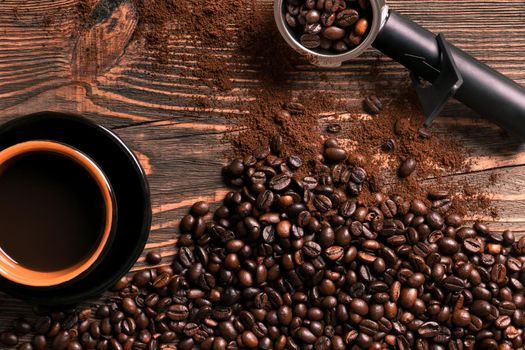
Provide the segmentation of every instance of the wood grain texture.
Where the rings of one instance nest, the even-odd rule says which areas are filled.
[[[88,26],[81,26],[75,13],[76,0],[0,0],[0,123],[30,113],[45,110],[79,113],[115,130],[135,151],[147,172],[150,180],[154,215],[151,235],[146,251],[159,248],[164,256],[172,256],[179,219],[195,200],[219,201],[226,192],[219,173],[224,162],[223,154],[229,146],[220,140],[228,131],[227,113],[243,114],[237,100],[254,101],[245,88],[261,86],[256,73],[260,67],[241,55],[233,47],[221,48],[220,55],[237,55],[231,92],[213,90],[206,83],[184,73],[198,68],[196,64],[203,47],[187,47],[188,39],[174,34],[168,40],[173,54],[168,67],[160,72],[154,68],[155,61],[134,34],[139,17],[129,1],[99,0]],[[452,42],[525,86],[525,0],[474,1],[470,0],[391,0],[389,5],[435,32],[442,32]],[[496,126],[479,119],[470,110],[452,101],[432,128],[433,132],[442,137],[462,140],[476,162],[472,172],[464,174],[449,174],[450,181],[464,180],[485,185],[493,194],[501,216],[489,226],[498,231],[508,228],[525,234],[525,147],[516,139],[503,135]],[[381,96],[388,96],[404,86],[407,74],[403,67],[371,50],[361,57],[338,68],[320,69],[302,61],[287,75],[289,88],[294,93],[305,91],[327,92],[351,105],[359,102],[363,93],[379,91]],[[31,307],[3,295],[0,299],[0,325],[12,316],[28,313]],[[320,123],[324,123],[345,110],[333,110],[326,113]],[[199,99],[212,99],[214,108],[201,106]],[[261,0],[269,17],[272,5],[271,0]],[[493,173],[499,177],[497,184],[491,186],[488,180]],[[372,76],[369,71],[373,64],[378,73]],[[144,266],[142,257],[135,269]]]

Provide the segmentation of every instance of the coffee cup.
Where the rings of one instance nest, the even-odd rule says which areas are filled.
[[[50,140],[31,140],[12,145],[0,151],[0,275],[9,280],[18,284],[31,287],[51,287],[69,283],[92,270],[103,258],[112,243],[117,221],[117,206],[112,187],[103,170],[86,154],[67,144]]]

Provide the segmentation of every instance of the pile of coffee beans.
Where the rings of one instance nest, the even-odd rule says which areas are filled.
[[[371,16],[371,12],[370,5],[368,0],[286,0],[286,8],[285,19],[287,24],[290,28],[297,36],[301,44],[308,49],[314,49],[318,48],[339,53],[347,51],[359,45],[368,32]]]
[[[226,181],[239,189],[228,193],[213,215],[205,202],[196,202],[180,223],[181,234],[177,243],[178,253],[170,265],[162,264],[162,256],[156,252],[148,254],[147,261],[162,267],[145,269],[123,278],[114,288],[116,294],[98,308],[55,312],[42,316],[35,321],[15,320],[11,330],[0,334],[0,343],[6,348],[18,345],[18,337],[31,333],[33,341],[19,345],[21,350],[66,350],[89,349],[104,350],[205,349],[222,350],[245,349],[396,349],[439,350],[483,349],[492,350],[523,349],[525,320],[525,238],[516,241],[513,232],[493,233],[484,224],[465,225],[461,216],[451,211],[451,200],[446,192],[430,192],[427,201],[376,194],[374,203],[365,204],[355,197],[368,185],[366,172],[362,167],[363,157],[348,154],[335,139],[327,139],[319,159],[322,164],[314,176],[299,175],[304,165],[299,155],[282,155],[282,139],[277,134],[269,145],[242,159],[234,159],[224,170]]]

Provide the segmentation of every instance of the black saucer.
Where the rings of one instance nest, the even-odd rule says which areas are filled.
[[[62,142],[73,146],[91,157],[105,173],[114,189],[118,208],[118,223],[113,243],[106,255],[95,268],[81,278],[70,283],[53,287],[29,287],[20,285],[0,277],[0,290],[32,303],[42,305],[70,305],[100,294],[109,288],[125,274],[134,264],[143,250],[148,237],[151,221],[151,210],[149,189],[145,174],[134,154],[113,132],[82,117],[52,112],[44,112],[16,119],[0,126],[0,151],[19,142],[37,139],[44,139]]]

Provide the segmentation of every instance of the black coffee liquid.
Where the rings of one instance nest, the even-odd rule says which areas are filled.
[[[101,192],[96,182],[82,166],[70,158],[51,152],[33,152],[12,159],[0,168],[0,247],[12,260],[30,269],[41,271],[54,271],[69,267],[86,259],[97,245],[103,232],[105,220],[105,206]]]

